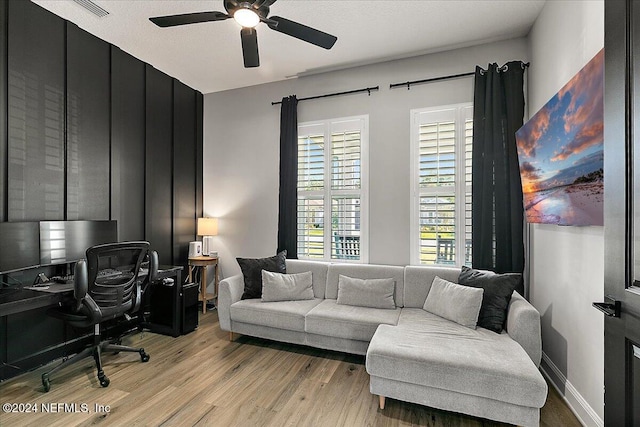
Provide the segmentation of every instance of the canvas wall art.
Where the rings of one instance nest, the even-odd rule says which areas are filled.
[[[604,156],[603,147],[604,112],[603,107],[604,50],[602,50],[531,118],[516,134],[517,146],[527,222],[577,226],[603,225],[604,184],[603,165]]]

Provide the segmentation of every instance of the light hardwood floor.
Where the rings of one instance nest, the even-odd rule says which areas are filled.
[[[151,357],[149,363],[141,363],[138,354],[104,355],[104,369],[111,382],[108,388],[102,388],[97,381],[92,359],[88,359],[59,373],[52,378],[51,391],[45,394],[39,379],[53,364],[0,383],[0,403],[36,404],[38,413],[0,413],[0,426],[78,426],[99,425],[122,426],[347,426],[398,426],[421,425],[436,427],[477,426],[497,426],[502,424],[389,399],[384,410],[378,409],[378,397],[369,393],[369,379],[364,366],[364,357],[285,344],[241,336],[229,343],[227,333],[218,328],[217,312],[200,315],[200,325],[196,332],[177,338],[147,333],[135,334],[125,340],[125,344],[144,347]],[[581,426],[577,420],[551,386],[549,396],[541,414],[541,426]],[[43,404],[60,411],[56,413],[41,412]],[[109,406],[109,412],[96,410],[96,405]]]

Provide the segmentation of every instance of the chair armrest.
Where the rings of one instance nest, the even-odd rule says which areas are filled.
[[[507,332],[515,341],[519,343],[529,356],[536,366],[540,365],[542,353],[540,315],[536,308],[534,307],[519,294],[514,291],[509,305],[507,317],[506,328]]]
[[[231,331],[230,306],[234,303],[240,300],[244,291],[244,278],[242,274],[240,274],[224,279],[219,283],[218,296],[218,307],[219,324],[221,329],[227,331]]]

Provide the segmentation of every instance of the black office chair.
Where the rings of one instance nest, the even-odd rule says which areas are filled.
[[[42,374],[42,382],[45,392],[50,391],[50,376],[57,371],[86,357],[93,356],[97,367],[97,376],[101,386],[106,388],[110,382],[102,370],[101,353],[111,351],[139,352],[142,362],[147,362],[150,356],[141,348],[135,348],[121,345],[118,338],[106,341],[101,340],[100,323],[120,317],[130,318],[129,313],[135,313],[141,306],[143,288],[157,277],[158,257],[155,251],[149,252],[149,242],[122,242],[94,246],[86,250],[87,261],[81,260],[76,263],[74,275],[74,299],[72,304],[59,307],[48,312],[52,316],[60,319],[74,327],[84,328],[94,326],[94,341],[91,346],[63,362],[47,373]],[[138,279],[142,263],[149,253],[149,271],[145,279]]]

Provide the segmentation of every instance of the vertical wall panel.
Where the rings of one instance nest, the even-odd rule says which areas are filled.
[[[8,138],[7,131],[7,0],[0,0],[0,202],[0,221],[6,221],[7,201],[6,187],[7,159]]]
[[[65,34],[65,21],[29,1],[10,1],[8,12],[8,196],[8,219],[13,221],[28,220],[62,220],[64,215],[64,130]]]
[[[172,246],[173,228],[172,189],[173,121],[172,109],[173,105],[172,86],[172,79],[151,66],[147,64],[146,69],[146,145],[145,222],[145,238],[158,253],[161,264],[169,264],[173,263]]]
[[[201,92],[196,92],[196,173],[196,218],[203,217],[203,151],[203,96]],[[210,212],[210,216],[216,214]]]
[[[67,210],[67,220],[109,220],[110,187],[109,183],[110,171],[109,147],[110,139],[110,53],[109,44],[82,30],[73,24],[67,23]]]
[[[173,163],[174,177],[173,187],[174,195],[174,219],[173,242],[173,265],[187,265],[188,251],[189,242],[195,240],[196,226],[196,119],[196,98],[194,90],[174,79],[174,100],[173,109],[174,127],[173,131],[174,143]]]
[[[144,240],[145,214],[144,206],[145,196],[144,190],[145,182],[145,67],[144,63],[120,50],[116,47],[112,47],[111,68],[111,160],[111,219],[118,221],[119,241]]]

